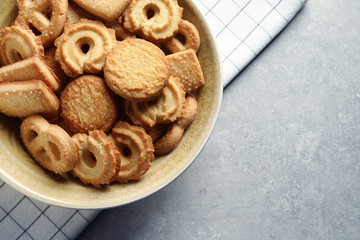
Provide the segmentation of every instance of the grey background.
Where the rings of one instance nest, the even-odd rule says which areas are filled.
[[[77,239],[299,239],[360,239],[360,76],[360,1],[309,0],[303,9],[277,38],[224,90],[223,102],[215,129],[204,149],[188,170],[169,186],[143,200],[124,206],[103,211]]]

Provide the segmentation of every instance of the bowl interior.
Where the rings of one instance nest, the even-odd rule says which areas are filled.
[[[205,86],[197,91],[198,111],[193,123],[188,127],[181,141],[175,150],[163,157],[157,158],[153,161],[153,165],[140,181],[127,184],[119,184],[115,183],[100,189],[83,185],[69,174],[57,175],[43,169],[29,156],[21,143],[19,132],[20,121],[0,114],[0,177],[7,183],[19,191],[30,197],[52,204],[67,207],[92,209],[97,208],[104,208],[122,205],[137,200],[155,192],[165,186],[173,180],[189,166],[203,147],[213,127],[219,110],[222,94],[222,85],[220,73],[220,65],[215,43],[203,17],[190,0],[179,0],[179,5],[184,8],[184,19],[188,19],[196,25],[199,30],[202,42],[198,55],[205,79]],[[16,1],[9,0],[9,4],[0,5],[0,26],[9,25],[9,17],[14,18],[14,12]]]

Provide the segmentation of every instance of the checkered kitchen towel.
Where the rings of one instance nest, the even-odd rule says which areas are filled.
[[[209,25],[212,30],[219,48],[221,61],[223,69],[224,87],[289,23],[289,22],[301,8],[306,0],[193,0],[207,20]],[[0,180],[0,239],[74,239],[95,217],[101,211],[97,210],[85,210],[69,209],[45,204],[29,198],[14,190],[7,184]]]

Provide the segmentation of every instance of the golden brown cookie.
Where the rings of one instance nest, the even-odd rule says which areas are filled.
[[[75,133],[87,133],[93,130],[101,130],[105,132],[109,131],[115,122],[118,115],[115,95],[108,87],[105,82],[101,77],[93,75],[84,75],[73,80],[65,87],[60,96],[61,102],[61,116],[68,128]]]
[[[126,113],[130,118],[134,124],[146,127],[153,127],[157,123],[163,124],[172,122],[176,120],[181,114],[183,110],[185,103],[185,92],[182,85],[178,79],[179,78],[170,77],[168,83],[159,96],[155,99],[151,101],[142,102],[130,101],[125,101],[125,107]]]
[[[197,101],[195,97],[189,94],[188,94],[186,98],[186,105],[181,117],[175,122],[170,124],[167,129],[160,138],[154,139],[154,146],[156,155],[164,155],[170,152],[177,146],[181,139],[183,135],[184,131],[190,124],[193,120],[196,114],[197,110]]]
[[[57,91],[60,86],[60,82],[58,78],[52,70],[53,69],[49,68],[42,58],[38,56],[33,57],[19,61],[15,63],[1,67],[0,70],[0,82],[15,81],[24,81],[28,80],[37,79],[41,80],[53,91]]]
[[[55,38],[59,36],[63,29],[66,19],[68,8],[68,0],[18,0],[17,2],[19,10],[19,14],[15,21],[14,25],[27,25],[37,33],[40,40],[45,47],[51,45]]]
[[[151,163],[154,158],[154,150],[151,137],[147,134],[143,128],[136,126],[131,125],[125,122],[120,121],[115,124],[109,137],[114,143],[117,148],[121,154],[121,167],[119,172],[116,176],[115,180],[121,183],[125,183],[132,180],[139,180],[142,175],[151,167]]]
[[[36,113],[43,114],[55,113],[60,107],[60,103],[58,99],[54,93],[47,86],[43,81],[39,80],[27,80],[29,81],[6,82],[0,83],[0,111],[8,116],[15,117],[25,117]]]
[[[180,52],[181,51],[188,49],[194,49],[195,52],[197,52],[200,46],[200,36],[198,31],[195,25],[188,21],[182,19],[179,24],[179,30],[177,34],[165,42],[164,41],[164,46],[172,53]]]
[[[56,51],[55,58],[61,65],[62,68],[67,75],[71,77],[76,77],[84,73],[83,72],[96,74],[102,71],[105,61],[107,55],[116,42],[116,39],[114,30],[107,28],[101,21],[94,21],[83,19],[78,23],[67,25],[65,26],[63,34],[55,40]]]
[[[132,0],[100,0],[102,1],[96,0],[72,0],[84,9],[107,22],[114,22],[120,15],[127,6],[131,1]]]
[[[73,24],[78,22],[83,18],[85,18],[91,20],[98,20],[98,18],[92,14],[82,8],[76,4],[72,1],[69,1],[68,5],[68,12],[65,25],[66,24]]]
[[[0,48],[2,63],[6,65],[20,61],[29,58],[33,56],[44,56],[44,49],[41,42],[39,38],[37,38],[33,32],[26,26],[12,26],[4,29],[0,32],[2,36],[0,43]]]
[[[43,58],[44,61],[48,67],[52,70],[59,80],[59,90],[61,90],[68,82],[68,78],[65,74],[61,68],[60,64],[55,60],[55,54],[56,48],[54,47],[50,47],[52,48],[48,48],[45,52],[45,56]]]
[[[181,82],[184,86],[184,91],[189,92],[193,91],[204,85],[205,82],[202,70],[198,59],[194,50],[191,49],[186,50],[169,55],[166,56],[169,62],[171,75],[179,78]]]
[[[178,26],[179,22],[182,17],[183,10],[178,4],[176,0],[132,0],[131,2],[123,14],[124,15],[121,19],[124,23],[124,27],[133,32],[140,32],[143,37],[149,40],[155,41],[164,40],[173,36],[178,30]]]
[[[122,24],[123,23],[118,22],[115,22],[111,23],[105,25],[115,31],[115,35],[118,41],[120,41],[131,38],[136,38],[136,35],[132,33],[125,30]]]
[[[78,157],[76,145],[70,136],[60,127],[56,125],[50,124],[42,117],[38,115],[33,115],[25,118],[20,127],[21,138],[27,150],[35,159],[40,165],[49,170],[59,173],[68,171],[74,168],[78,161]]]
[[[168,66],[165,55],[160,48],[150,42],[142,39],[127,39],[117,43],[110,52],[107,57],[104,69],[104,76],[107,83],[112,90],[117,94],[128,100],[145,101],[154,98],[159,95],[161,91],[166,84],[169,76]]]
[[[97,130],[89,132],[89,135],[82,133],[77,134],[72,137],[75,142],[77,146],[77,151],[79,158],[78,164],[76,166],[73,170],[73,174],[77,177],[85,184],[91,184],[96,187],[100,188],[99,187],[104,184],[108,184],[113,181],[117,174],[120,168],[121,164],[120,154],[113,143],[106,135],[104,132]]]

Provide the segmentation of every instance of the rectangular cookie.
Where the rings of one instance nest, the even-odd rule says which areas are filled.
[[[37,56],[29,58],[9,65],[4,66],[0,68],[0,82],[17,81],[24,81],[28,80],[37,79],[41,80],[53,91],[59,90],[60,85],[60,81],[53,71],[49,68],[42,58]]]
[[[205,80],[204,79],[202,70],[195,51],[193,49],[189,49],[172,54],[166,56],[169,63],[171,75],[180,79],[180,81],[183,85],[186,92],[190,92],[195,90],[204,85]]]
[[[45,114],[49,113],[53,113],[57,111],[60,106],[60,102],[56,96],[53,92],[43,81],[39,80],[27,80],[29,81],[7,82],[0,83],[0,111],[6,115],[12,117],[25,117],[37,113]]]

